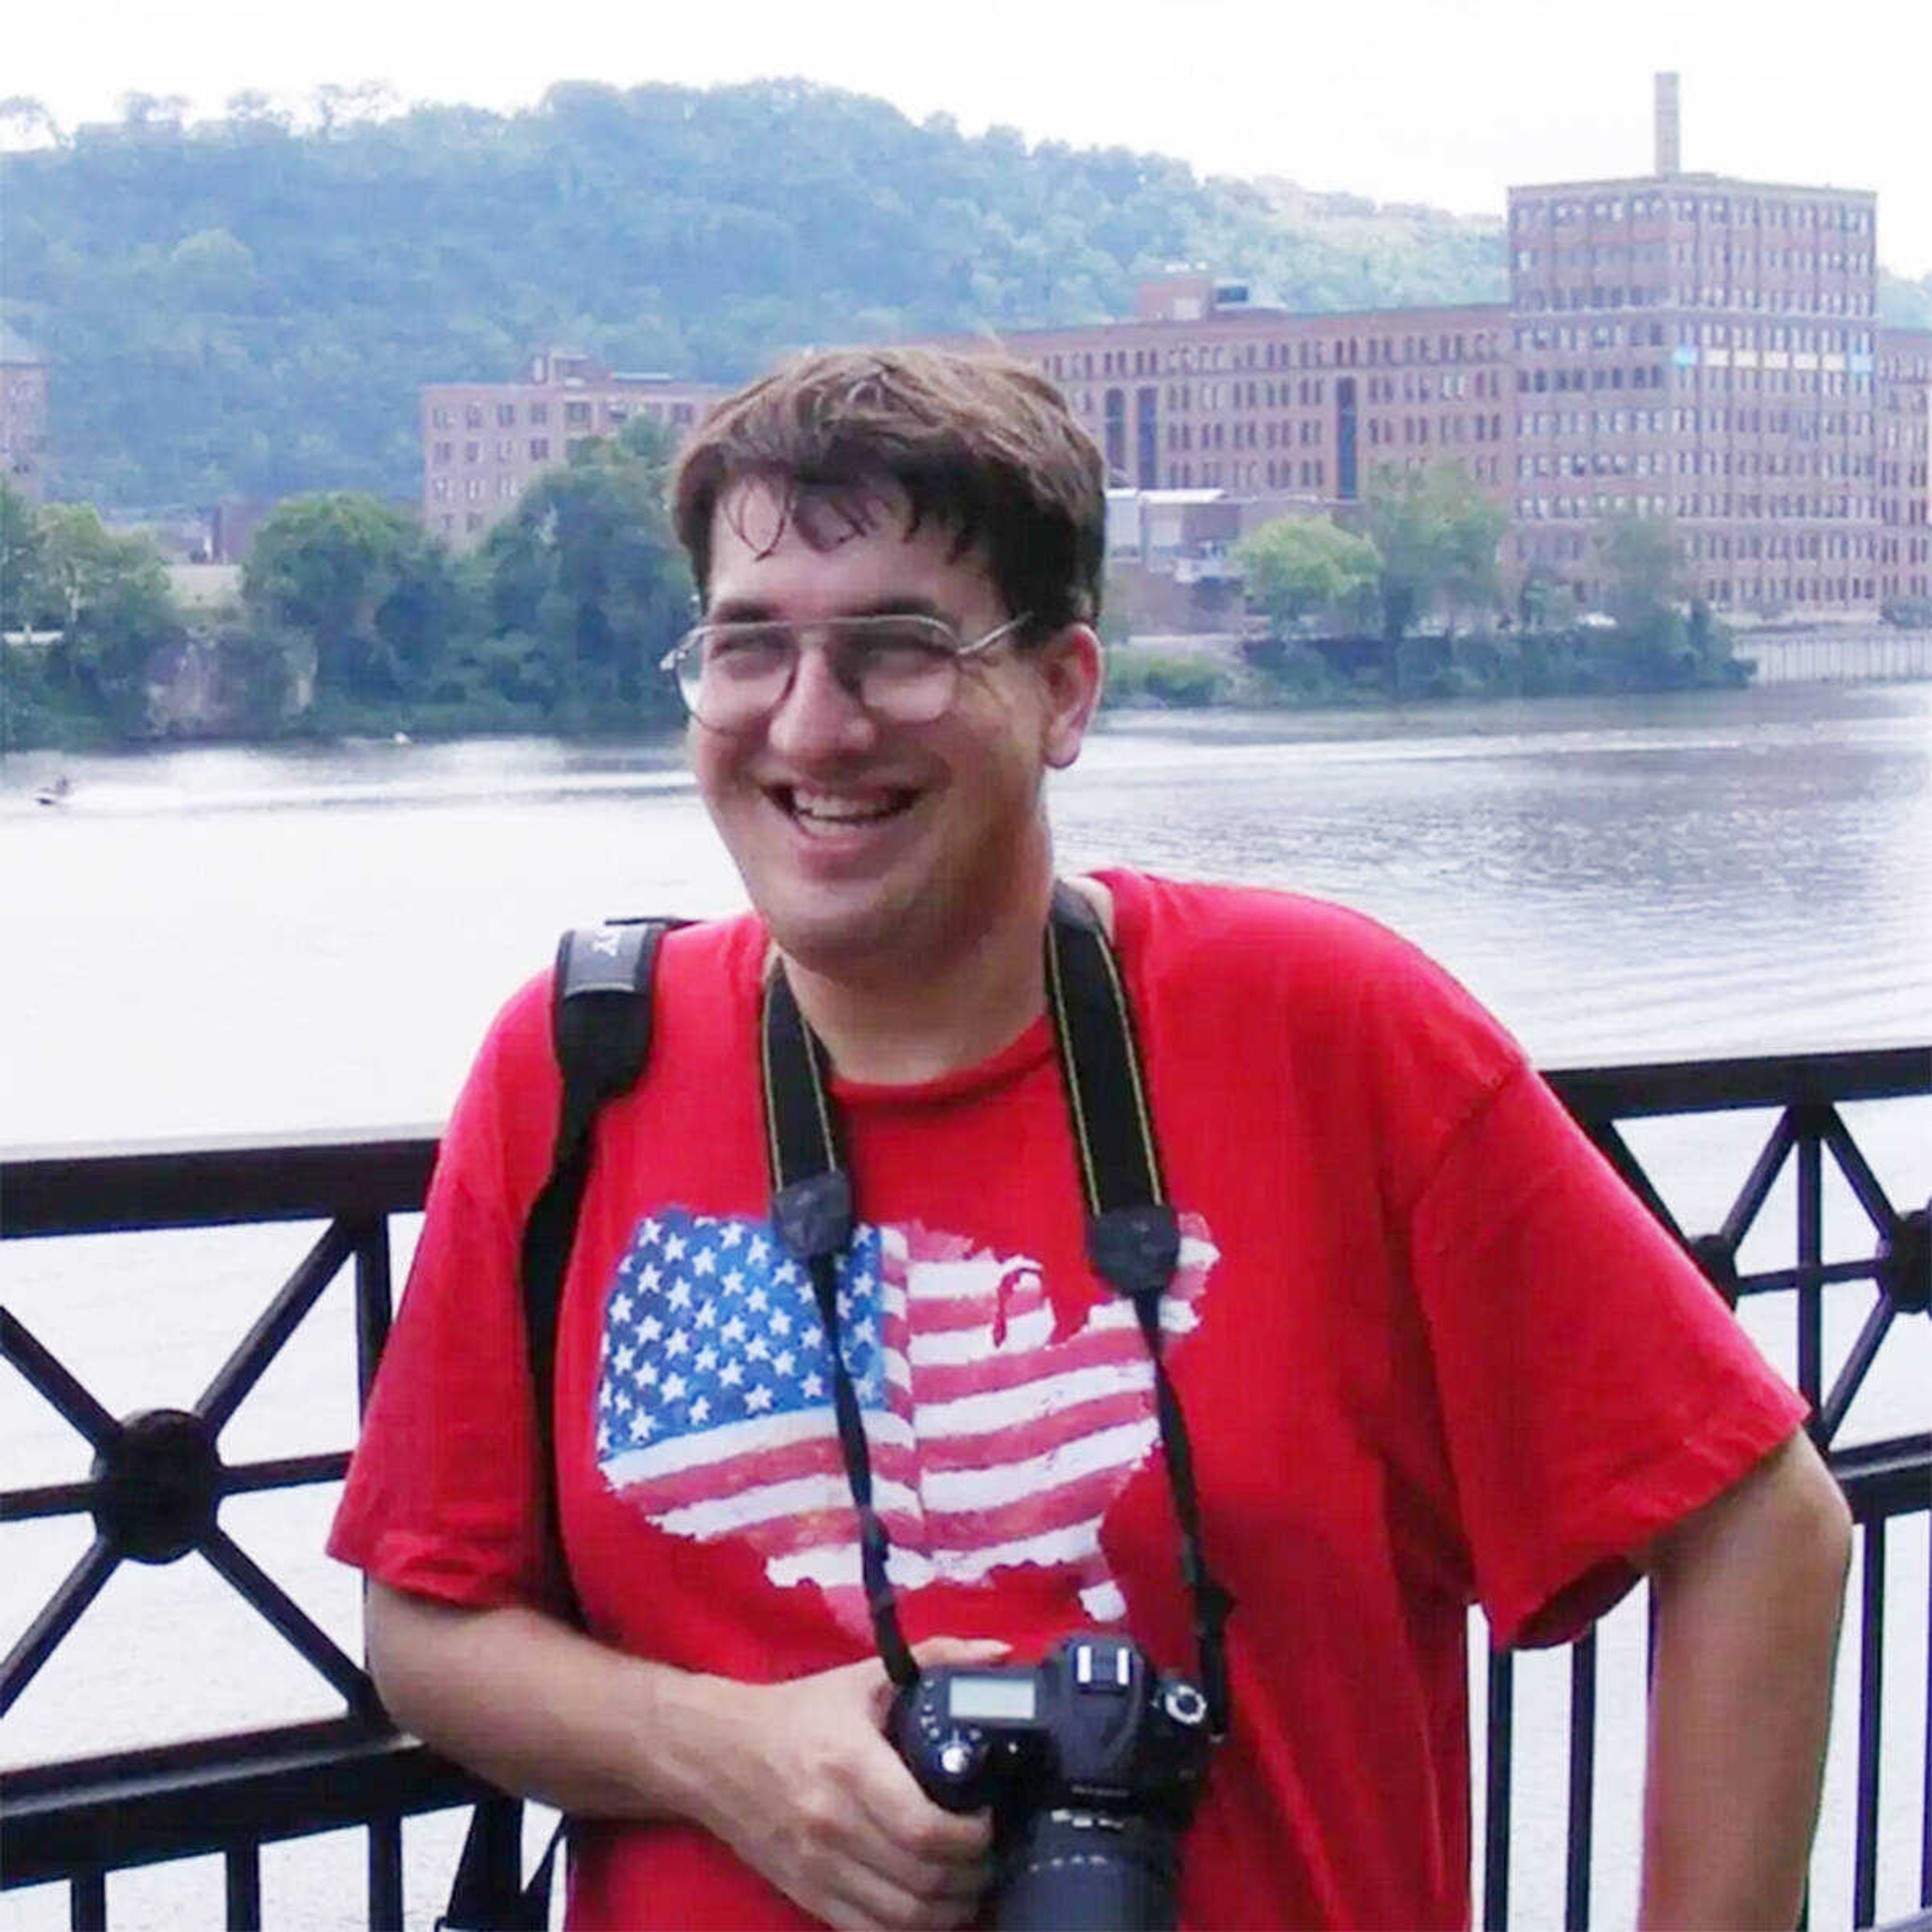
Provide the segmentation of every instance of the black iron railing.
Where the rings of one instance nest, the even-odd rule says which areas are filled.
[[[0,1168],[0,1234],[10,1240],[274,1222],[320,1223],[320,1234],[191,1406],[114,1416],[13,1312],[0,1309],[0,1355],[76,1432],[86,1475],[0,1494],[0,1524],[65,1516],[92,1518],[93,1540],[0,1663],[0,1712],[10,1707],[74,1629],[118,1564],[170,1563],[196,1552],[341,1698],[338,1717],[7,1772],[0,1823],[0,1880],[8,1888],[64,1882],[75,1928],[105,1925],[109,1874],[157,1862],[213,1853],[224,1859],[230,1924],[261,1923],[261,1850],[274,1842],[352,1826],[367,1832],[367,1922],[374,1928],[403,1923],[403,1822],[416,1814],[478,1801],[486,1788],[388,1727],[364,1670],[221,1527],[223,1504],[233,1496],[338,1481],[346,1449],[230,1464],[220,1454],[223,1428],[333,1280],[352,1271],[358,1392],[365,1397],[391,1317],[392,1221],[419,1208],[434,1150],[428,1136],[10,1154]],[[1841,1426],[1900,1317],[1928,1312],[1928,1192],[1932,1191],[1932,1048],[1916,1048],[1555,1072],[1548,1078],[1567,1106],[1728,1299],[1787,1294],[1796,1304],[1796,1379],[1817,1408],[1812,1429],[1849,1497],[1861,1537],[1856,1804],[1850,1846],[1820,1844],[1819,1858],[1850,1858],[1856,1922],[1870,1924],[1878,1900],[1880,1820],[1915,1797],[1883,1784],[1898,1747],[1883,1731],[1888,1530],[1932,1507],[1932,1432],[1844,1445]],[[1647,1172],[1624,1130],[1647,1117],[1740,1114],[1764,1134],[1720,1222],[1706,1234],[1688,1232],[1665,1204],[1674,1178]],[[1517,1668],[1508,1655],[1492,1660],[1480,1738],[1484,1762],[1480,1910],[1485,1925],[1508,1924]],[[1588,1636],[1571,1654],[1564,1924],[1588,1924],[1596,1845],[1598,1644]],[[1870,1102],[1918,1110],[1911,1199],[1893,1201],[1844,1112]],[[1787,1168],[1795,1172],[1795,1226],[1776,1267],[1744,1273],[1738,1260]],[[1826,1363],[1825,1292],[1864,1281],[1872,1298],[1856,1340],[1837,1364]],[[1932,1736],[1916,1741],[1918,1904],[1932,1905]],[[1848,1253],[1842,1235],[1826,1258],[1827,1166],[1862,1217]]]

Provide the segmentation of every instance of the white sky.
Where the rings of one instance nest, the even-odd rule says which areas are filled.
[[[1662,68],[1682,74],[1684,166],[1760,179],[1876,189],[1880,261],[1913,277],[1932,271],[1932,3],[1878,0],[1846,12],[1792,0],[980,0],[946,8],[926,0],[724,0],[724,4],[574,0],[496,10],[448,0],[195,0],[188,6],[142,0],[17,0],[1,46],[0,92],[37,96],[63,124],[114,117],[124,92],[184,95],[201,112],[250,87],[298,103],[322,82],[388,82],[404,100],[464,100],[502,109],[532,103],[556,80],[699,84],[788,74],[887,98],[915,117],[946,110],[970,133],[998,122],[1072,145],[1120,144],[1183,158],[1202,172],[1282,175],[1313,188],[1498,214],[1509,183],[1645,173],[1651,167],[1651,74]]]

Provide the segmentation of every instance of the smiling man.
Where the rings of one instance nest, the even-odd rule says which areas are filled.
[[[575,1926],[957,1926],[984,1909],[990,1825],[931,1802],[881,1732],[888,1701],[838,1399],[842,1382],[870,1456],[890,1588],[922,1664],[1033,1663],[1073,1632],[1130,1636],[1159,1670],[1185,1669],[1197,1607],[1181,1576],[1175,1444],[1151,1347],[1186,1420],[1205,1552],[1234,1604],[1223,1633],[1231,1715],[1180,1846],[1179,1920],[1189,1927],[1458,1925],[1469,1917],[1466,1610],[1480,1603],[1500,1644],[1564,1640],[1648,1572],[1660,1604],[1642,1916],[1650,1926],[1790,1923],[1815,1812],[1847,1535],[1843,1503],[1798,1429],[1802,1405],[1750,1350],[1718,1298],[1576,1133],[1505,1033],[1428,960],[1361,918],[1294,896],[1108,872],[1072,883],[1111,940],[1174,1215],[1172,1270],[1142,1328],[1090,1258],[1074,1124],[1048,1019],[1046,934],[1055,891],[1046,775],[1076,758],[1098,698],[1104,497],[1099,455],[1039,375],[999,358],[884,350],[805,357],[721,405],[681,458],[675,514],[704,598],[704,620],[674,654],[699,785],[753,910],[665,940],[646,1076],[602,1112],[560,1320],[554,1396],[560,1541],[582,1627],[563,1616],[521,1332],[518,1245],[548,1166],[559,1093],[544,981],[513,999],[488,1040],[446,1137],[417,1262],[370,1405],[332,1546],[370,1574],[370,1660],[398,1720],[500,1783],[575,1814],[569,1920]],[[818,1303],[772,1216],[760,1082],[761,1013],[782,989],[818,1043],[856,1214]]]

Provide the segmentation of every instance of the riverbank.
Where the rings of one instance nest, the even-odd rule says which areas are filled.
[[[1392,650],[1376,638],[1283,640],[1223,633],[1146,635],[1108,642],[1104,709],[1115,710],[1363,711],[1394,704],[1652,696],[1671,692],[1735,689],[1750,684],[1824,684],[1932,680],[1932,628],[1910,629],[1874,622],[1796,628],[1714,626],[1700,644],[1686,624],[1682,639],[1633,642],[1612,629],[1414,637]],[[61,758],[193,748],[321,752],[360,745],[542,737],[589,747],[656,737],[673,744],[682,728],[670,702],[636,706],[620,716],[585,706],[496,699],[457,701],[353,700],[328,695],[274,730],[167,730],[128,738],[79,712],[0,710],[0,763],[28,760],[40,784],[56,774]]]

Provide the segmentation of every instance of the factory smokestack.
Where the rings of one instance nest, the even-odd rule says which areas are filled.
[[[1654,77],[1654,172],[1660,176],[1675,176],[1681,172],[1680,120],[1678,74],[1675,72],[1658,72]]]

